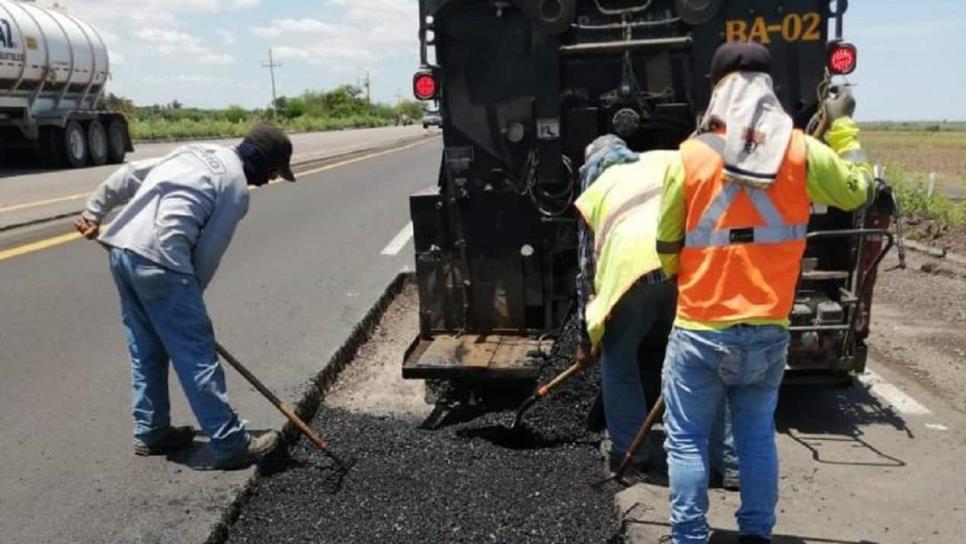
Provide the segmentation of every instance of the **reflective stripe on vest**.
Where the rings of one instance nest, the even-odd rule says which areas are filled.
[[[695,248],[722,247],[734,244],[743,243],[772,244],[804,239],[807,233],[808,224],[787,224],[782,218],[765,190],[728,182],[704,212],[695,228],[686,233],[684,246]],[[719,229],[714,227],[742,191],[746,192],[754,206],[765,222],[765,226],[755,227]],[[718,134],[705,133],[697,137],[723,159],[724,138]]]
[[[765,320],[782,323],[787,320],[793,306],[810,211],[807,189],[807,152],[804,134],[795,130],[774,183],[765,188],[756,188],[729,180],[724,168],[723,152],[724,140],[720,135],[703,135],[682,144],[681,150],[685,173],[685,247],[681,250],[678,280],[679,295],[677,309],[680,323],[744,323]]]
[[[605,241],[609,239],[612,229],[619,224],[621,220],[641,206],[661,195],[663,187],[659,186],[634,196],[630,199],[623,202],[614,210],[608,212],[607,216],[599,227],[599,230],[595,230],[595,259],[599,261]],[[608,193],[605,193],[602,198],[606,199]]]

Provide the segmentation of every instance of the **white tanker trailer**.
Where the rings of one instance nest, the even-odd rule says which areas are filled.
[[[109,77],[110,62],[107,48],[101,36],[94,27],[66,13],[15,0],[0,0],[0,154],[32,150],[40,154],[45,164],[50,166],[79,167],[123,162],[126,153],[133,150],[127,120],[119,113],[97,110],[96,106]]]

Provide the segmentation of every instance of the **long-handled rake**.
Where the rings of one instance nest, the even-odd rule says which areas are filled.
[[[345,472],[351,467],[351,463],[345,463],[331,451],[325,441],[295,413],[293,409],[283,402],[270,390],[263,384],[229,352],[223,346],[216,342],[216,351],[251,384],[298,428],[300,432],[320,450],[334,461]]]

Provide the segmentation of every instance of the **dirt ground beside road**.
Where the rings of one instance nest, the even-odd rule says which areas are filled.
[[[917,382],[944,400],[961,413],[966,413],[966,268],[948,260],[933,258],[913,251],[907,252],[907,266],[905,270],[893,269],[898,263],[895,251],[885,259],[875,290],[870,337],[868,343],[875,358],[890,368]]]
[[[354,360],[342,373],[339,380],[326,395],[326,404],[333,407],[380,417],[391,416],[409,418],[424,418],[429,415],[432,408],[423,401],[423,382],[418,380],[403,380],[401,376],[401,357],[418,333],[418,304],[415,284],[407,283],[400,294],[386,312],[372,333],[372,339],[361,347]]]

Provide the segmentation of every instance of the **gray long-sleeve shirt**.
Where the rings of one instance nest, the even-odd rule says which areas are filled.
[[[99,238],[100,243],[134,252],[172,271],[195,275],[203,289],[208,286],[240,220],[246,215],[249,203],[249,194],[241,160],[234,149],[211,145],[189,145],[178,148],[163,158],[133,162],[121,168],[100,185],[88,201],[83,217],[99,222],[115,207],[125,205]]]

